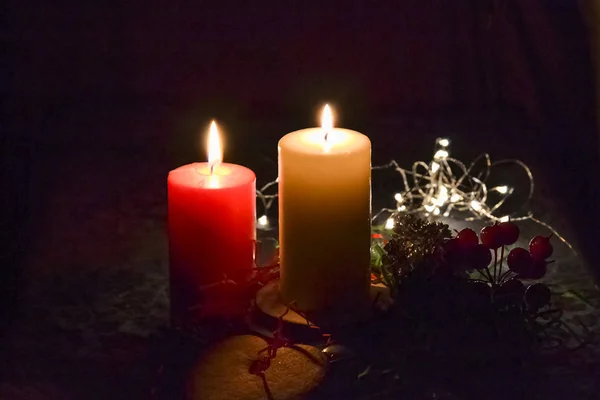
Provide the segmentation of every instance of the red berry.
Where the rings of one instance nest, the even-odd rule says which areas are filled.
[[[529,249],[531,254],[534,259],[539,260],[544,260],[552,255],[553,251],[553,247],[550,243],[550,236],[546,237],[542,236],[536,236],[530,241],[529,245]]]
[[[476,282],[471,282],[461,291],[465,297],[467,310],[468,310],[472,313],[488,315],[486,314],[491,311],[491,288],[487,283],[480,281],[474,281]]]
[[[498,228],[500,239],[503,245],[511,245],[515,243],[518,239],[520,231],[518,227],[515,223],[511,222],[503,222],[498,225]]]
[[[455,239],[451,239],[444,243],[443,248],[443,252],[446,263],[452,266],[456,266],[456,265],[461,263],[463,259],[463,254],[462,247],[459,242],[458,239],[454,238]]]
[[[510,252],[507,258],[507,263],[510,270],[518,274],[524,273],[531,270],[533,263],[533,259],[530,254],[526,249],[522,248],[513,248]]]
[[[446,253],[460,251],[460,247],[461,247],[457,239],[455,238],[451,238],[453,239],[448,240],[443,244],[443,248]]]
[[[468,258],[468,264],[470,268],[478,269],[479,270],[488,267],[492,259],[491,251],[486,247],[478,243],[470,252],[467,256]]]
[[[547,263],[543,260],[534,260],[529,268],[519,273],[519,277],[526,279],[540,279],[544,277],[546,273],[547,269]]]
[[[491,288],[487,283],[479,281],[474,282],[470,282],[467,288],[470,289],[466,292],[471,296],[471,300],[479,302],[484,301],[489,301],[491,296]]]
[[[525,291],[525,287],[521,281],[513,278],[503,283],[498,290],[498,295],[511,296],[522,296]]]
[[[469,250],[475,247],[479,242],[477,234],[472,229],[466,228],[459,232],[456,238],[458,242],[463,249]]]
[[[526,291],[524,297],[528,308],[536,310],[546,305],[550,302],[551,297],[551,293],[549,288],[545,285],[540,283],[536,283],[529,286]]]
[[[500,239],[500,234],[499,230],[498,225],[494,225],[490,226],[487,226],[482,229],[480,233],[480,238],[483,245],[491,249],[497,249],[502,246],[502,242]]]

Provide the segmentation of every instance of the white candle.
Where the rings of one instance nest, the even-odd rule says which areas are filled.
[[[322,127],[300,130],[285,135],[279,142],[279,212],[281,275],[280,285],[282,300],[287,303],[294,302],[301,310],[334,317],[356,313],[358,308],[368,303],[370,282],[369,277],[370,250],[371,176],[370,164],[371,150],[370,140],[364,135],[352,130],[333,128],[331,113],[327,105],[323,111]]]

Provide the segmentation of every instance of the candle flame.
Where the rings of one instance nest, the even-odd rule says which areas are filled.
[[[333,129],[333,118],[330,106],[326,104],[323,109],[321,120],[322,128],[327,132]]]
[[[212,175],[213,171],[221,164],[223,155],[219,134],[216,123],[213,119],[210,126],[208,141],[208,162],[211,174]]]
[[[324,148],[325,152],[328,152],[330,148],[330,144],[328,142],[328,137],[333,129],[333,116],[330,107],[327,103],[323,109],[321,121],[322,128],[324,132]]]

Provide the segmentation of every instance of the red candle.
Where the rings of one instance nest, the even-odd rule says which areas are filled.
[[[246,278],[252,270],[254,257],[255,231],[255,174],[248,168],[236,164],[221,163],[221,152],[216,125],[212,122],[209,137],[209,162],[188,164],[171,171],[168,177],[168,219],[170,266],[171,319],[176,324],[184,324],[189,318],[217,314],[226,315],[230,313],[239,291],[233,282]]]

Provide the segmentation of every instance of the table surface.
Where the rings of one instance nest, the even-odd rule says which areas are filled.
[[[148,362],[156,337],[168,324],[168,251],[165,231],[166,213],[166,176],[170,168],[193,158],[193,152],[169,152],[167,146],[143,146],[146,142],[173,143],[172,136],[155,127],[150,134],[140,132],[152,125],[152,109],[137,118],[127,118],[127,124],[116,126],[105,124],[90,128],[87,124],[69,125],[73,131],[66,145],[38,144],[33,158],[40,156],[46,161],[36,166],[33,182],[40,199],[31,213],[36,224],[27,258],[26,282],[17,317],[9,331],[8,346],[11,352],[3,359],[0,397],[16,399],[66,399],[147,398],[156,376],[155,365]],[[572,355],[568,362],[542,372],[536,391],[547,398],[593,398],[600,389],[600,346],[594,344]],[[545,279],[559,288],[575,289],[590,301],[590,306],[573,299],[567,306],[570,311],[569,318],[578,317],[589,326],[600,329],[598,308],[600,297],[582,260],[563,246],[557,246],[555,263]],[[271,134],[262,137],[261,144],[270,148],[265,154],[259,151],[247,163],[257,171],[259,186],[276,176],[276,139],[280,132],[266,129]],[[536,198],[540,217],[571,238],[569,222],[552,200],[545,198],[543,183]],[[108,130],[140,130],[138,137],[133,133],[127,141],[102,138]],[[374,201],[389,188],[377,188],[374,176]],[[527,223],[521,226],[525,233],[540,231],[534,225]],[[76,134],[85,127],[85,137]]]

